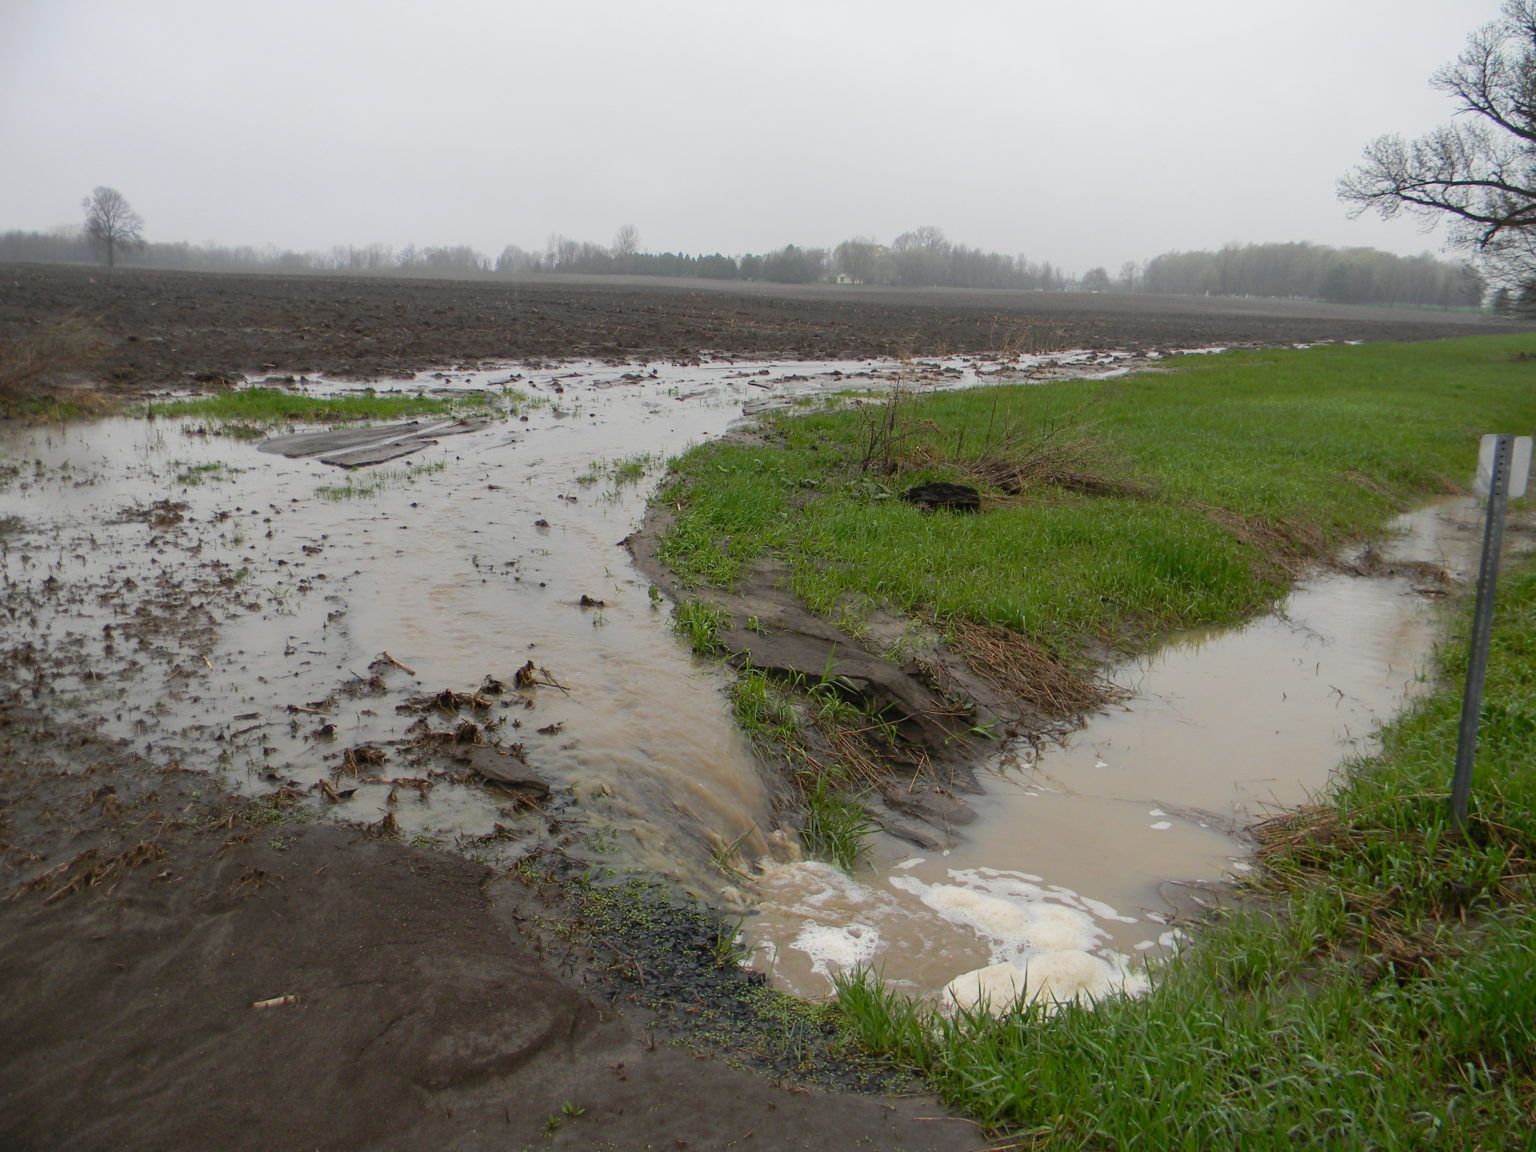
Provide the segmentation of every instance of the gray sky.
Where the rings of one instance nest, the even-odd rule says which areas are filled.
[[[895,235],[931,223],[956,242],[1059,264],[1070,271],[1236,242],[1305,240],[1410,253],[1440,250],[1440,237],[1410,222],[1347,221],[1333,185],[1378,133],[1416,134],[1450,117],[1451,103],[1426,83],[1499,8],[1499,0],[822,0],[122,0],[0,0],[0,231],[79,223],[79,201],[98,183],[118,188],[145,219],[147,238],[308,249],[341,244],[469,244],[493,256],[507,243],[540,250],[552,232],[608,245],[620,224],[636,225],[646,250],[747,252]]]

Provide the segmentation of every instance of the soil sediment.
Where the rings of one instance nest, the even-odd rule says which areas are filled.
[[[517,876],[493,881],[487,869],[462,858],[369,837],[357,828],[277,820],[271,803],[230,801],[200,773],[159,769],[132,753],[28,712],[6,709],[0,772],[6,803],[0,978],[8,991],[0,1015],[7,1042],[0,1051],[0,1144],[9,1149],[322,1148],[847,1148],[872,1139],[879,1148],[975,1148],[975,1129],[922,1100],[806,1091],[669,1042],[667,1022],[648,1030],[627,1018],[618,1002],[639,982],[602,978],[568,912]],[[709,998],[694,991],[685,1011]]]

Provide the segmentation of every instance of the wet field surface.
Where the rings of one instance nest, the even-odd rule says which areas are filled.
[[[64,317],[81,317],[103,334],[109,347],[96,375],[114,387],[127,390],[272,373],[407,377],[419,371],[534,359],[688,362],[712,357],[850,359],[994,353],[1010,345],[1026,352],[1072,349],[1155,351],[1177,348],[1351,340],[1414,340],[1509,331],[1511,325],[1472,314],[1327,305],[1315,302],[1237,298],[915,289],[609,277],[540,276],[512,281],[221,274],[61,265],[0,264],[0,338],[25,335],[33,324]]]
[[[585,363],[434,374],[377,388],[448,395],[516,389],[513,409],[494,419],[392,429],[406,456],[354,470],[326,463],[381,435],[292,429],[253,443],[202,420],[123,418],[14,432],[1,445],[10,471],[0,495],[0,558],[10,594],[1,636],[30,693],[159,761],[210,769],[247,796],[277,795],[407,840],[505,864],[549,848],[611,869],[662,874],[742,921],[754,965],[799,996],[826,996],[833,972],[865,964],[921,995],[1000,964],[1055,976],[1058,991],[1139,987],[1137,961],[1175,942],[1166,885],[1216,883],[1243,865],[1242,828],[1272,808],[1301,802],[1415,690],[1434,634],[1433,598],[1446,590],[1420,576],[1320,577],[1297,590],[1280,614],[1224,636],[1183,636],[1114,673],[1129,698],[1066,741],[980,753],[982,819],[944,853],[923,853],[883,836],[856,877],[800,858],[793,833],[779,827],[767,781],[729,715],[723,671],[690,655],[670,627],[670,606],[635,569],[625,546],[670,455],[729,429],[744,413],[853,388],[934,388],[1123,371],[1137,359],[1083,352],[1000,371],[992,361],[747,363],[662,368]],[[1466,502],[1431,509],[1404,523],[1404,558],[1462,574],[1474,535]],[[359,386],[314,379],[306,389],[317,396]]]
[[[727,879],[777,850],[767,791],[722,699],[723,672],[692,657],[670,629],[670,607],[635,570],[624,546],[669,455],[728,428],[746,410],[858,386],[975,384],[977,364],[800,363],[624,370],[589,364],[426,377],[394,386],[449,395],[516,387],[518,414],[454,429],[401,460],[351,472],[282,451],[306,449],[307,430],[252,443],[201,420],[121,418],[14,432],[0,443],[10,470],[0,494],[0,557],[10,596],[1,636],[27,692],[160,759],[210,769],[248,795],[281,790],[414,840],[511,860],[542,844],[673,877],[709,899],[742,903]],[[1085,354],[1038,365],[1038,374],[1122,370],[1115,358]],[[354,386],[313,382],[315,394]]]
[[[1136,979],[1138,959],[1171,943],[1166,881],[1205,885],[1241,867],[1247,815],[1305,797],[1412,690],[1434,602],[1416,576],[1324,577],[1271,619],[1226,638],[1183,637],[1115,675],[1137,694],[1061,745],[1001,747],[978,766],[989,797],[948,857],[882,839],[854,878],[805,862],[774,823],[771,791],[729,719],[721,670],[690,657],[625,548],[666,457],[785,397],[892,381],[934,388],[995,379],[996,363],[940,356],[997,347],[999,331],[1096,350],[1028,375],[1114,372],[1139,361],[1111,354],[1249,342],[1424,337],[1478,332],[1469,318],[1249,302],[892,292],[561,282],[513,286],[189,274],[16,266],[0,270],[0,334],[75,312],[108,336],[108,382],[135,395],[238,374],[325,392],[370,375],[379,389],[522,391],[532,403],[390,461],[352,470],[267,451],[200,421],[115,419],[46,427],[0,426],[0,648],[11,682],[0,706],[1,878],[0,983],[29,990],[3,1007],[1,1141],[16,1149],[305,1146],[395,1148],[730,1146],[751,1134],[773,1148],[978,1148],[984,1140],[931,1101],[803,1094],[656,1040],[655,1025],[625,1023],[627,988],[652,999],[666,982],[647,967],[683,940],[653,931],[650,953],[585,952],[568,938],[570,907],[539,904],[522,875],[485,869],[543,852],[599,873],[637,868],[667,876],[742,922],[757,963],[784,987],[821,997],[836,963],[875,961],[900,985],[932,993],[960,975],[1020,964],[1077,981]],[[681,1024],[714,1010],[686,986],[667,994]],[[1236,673],[1264,667],[1261,691],[1224,696]],[[1431,539],[1417,554],[1454,571],[1456,547]],[[909,353],[929,363],[875,364],[868,358]],[[753,1066],[785,1076],[785,1051]]]

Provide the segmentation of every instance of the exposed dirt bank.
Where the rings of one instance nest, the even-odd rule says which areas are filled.
[[[194,378],[320,373],[368,378],[493,360],[555,358],[692,359],[702,354],[823,359],[988,352],[1012,341],[1029,350],[1084,348],[1126,350],[1347,340],[1416,340],[1510,330],[1507,325],[1469,314],[1336,306],[1297,301],[784,285],[548,276],[513,282],[220,274],[61,265],[0,264],[0,341],[23,336],[36,325],[68,316],[80,317],[105,336],[108,346],[94,374],[120,391],[193,382]]]

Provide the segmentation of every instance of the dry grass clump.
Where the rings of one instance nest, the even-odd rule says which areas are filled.
[[[1006,627],[956,620],[949,623],[947,640],[951,648],[991,687],[1006,695],[1026,701],[1052,718],[1070,718],[1103,708],[1124,694],[1103,678],[1074,671],[1022,635]]]
[[[1325,934],[1333,953],[1360,958],[1371,978],[1419,976],[1450,944],[1444,927],[1497,908],[1528,903],[1536,870],[1518,831],[1486,819],[1473,822],[1466,837],[1445,835],[1444,827],[1427,818],[1390,828],[1361,813],[1330,805],[1308,805],[1258,823],[1249,829],[1258,844],[1256,856],[1261,865],[1259,893],[1324,893],[1345,912],[1341,923]],[[1400,797],[1403,807],[1443,810],[1444,796],[1426,794]]]
[[[1298,579],[1311,566],[1329,557],[1337,545],[1316,525],[1288,517],[1270,518],[1252,517],[1224,508],[1206,505],[1191,504],[1212,521],[1244,543],[1254,548],[1290,580]]]
[[[918,446],[907,454],[909,463],[919,468],[940,465],[958,470],[978,486],[1015,496],[1033,487],[1050,486],[1086,494],[1148,498],[1155,492],[1145,484],[1103,474],[1096,466],[1106,458],[1107,446],[1101,438],[1093,433],[1079,410],[1047,426],[1019,415],[1004,419],[1001,414],[1001,393],[993,397],[992,410],[983,426],[959,425],[951,442]]]
[[[68,375],[85,370],[95,364],[106,348],[106,339],[89,324],[78,316],[67,316],[50,322],[41,322],[19,335],[0,340],[0,398],[19,397],[25,392],[50,386]]]

